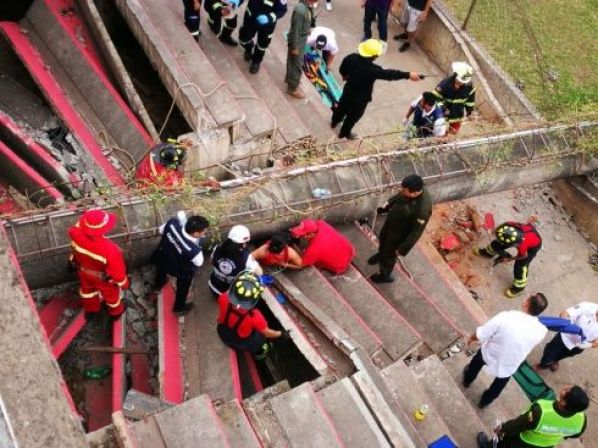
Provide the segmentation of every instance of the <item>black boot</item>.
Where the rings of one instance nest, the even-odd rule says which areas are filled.
[[[394,281],[394,277],[393,277],[392,273],[374,273],[376,274],[372,274],[369,278],[373,283],[390,283]]]
[[[244,54],[244,58],[247,62],[251,61],[253,54],[252,50],[245,49]]]
[[[477,440],[478,448],[491,448],[492,444],[491,440],[489,438],[485,433],[481,432],[477,434]]]
[[[368,258],[367,263],[370,265],[374,265],[378,263],[379,259],[379,253],[376,253],[372,255],[372,256]]]
[[[192,303],[185,303],[182,309],[173,309],[173,313],[180,316],[183,316],[187,314],[194,309],[194,304]]]
[[[238,46],[238,41],[233,38],[232,36],[228,35],[221,35],[219,39],[221,42],[232,47],[234,47]]]
[[[249,70],[250,73],[254,74],[258,73],[260,68],[260,64],[255,62],[253,62],[250,67]]]

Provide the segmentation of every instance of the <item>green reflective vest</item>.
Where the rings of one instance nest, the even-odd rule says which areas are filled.
[[[560,415],[554,410],[553,405],[554,401],[550,400],[538,400],[536,403],[540,406],[541,410],[540,419],[535,429],[530,430],[520,433],[521,440],[533,446],[540,447],[554,447],[565,437],[576,435],[581,432],[585,420],[584,413],[580,412],[569,417],[564,417]]]

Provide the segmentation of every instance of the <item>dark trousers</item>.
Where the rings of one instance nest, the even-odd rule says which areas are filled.
[[[386,42],[387,40],[387,24],[389,11],[388,7],[374,6],[369,5],[366,3],[364,10],[364,33],[363,35],[364,39],[368,39],[372,38],[371,25],[375,18],[377,21],[379,35],[379,39]]]
[[[350,95],[346,95],[344,91],[338,105],[333,111],[332,118],[332,124],[335,125],[342,121],[343,123],[339,135],[341,137],[345,137],[349,135],[355,125],[363,115],[368,103],[361,101],[351,101]]]
[[[526,288],[529,271],[529,266],[531,262],[535,257],[541,248],[541,245],[537,247],[529,249],[526,259],[516,260],[514,264],[514,276],[513,283],[511,288],[515,291],[521,291]],[[488,251],[491,255],[496,254],[501,255],[509,246],[501,243],[497,240],[493,240],[490,244],[490,250]]]
[[[176,291],[175,302],[173,307],[173,311],[182,311],[186,302],[187,297],[193,281],[193,272],[183,275],[175,273],[169,270],[164,257],[156,256],[154,258],[154,262],[156,269],[154,281],[154,286],[156,290],[161,290],[167,281],[167,275],[171,275],[176,277]]]
[[[509,381],[510,377],[504,378],[495,378],[490,386],[483,394],[480,400],[480,405],[485,406],[493,402],[500,394]],[[485,363],[482,356],[481,348],[474,356],[464,371],[464,385],[468,386],[470,384],[475,380]]]
[[[252,62],[258,65],[262,61],[266,50],[269,46],[275,29],[275,24],[261,25],[257,24],[254,17],[249,15],[246,10],[242,25],[239,32],[239,42],[247,52],[252,53]],[[257,33],[257,41],[254,45],[254,38]]]
[[[249,351],[253,353],[258,353],[262,347],[266,340],[262,334],[254,330],[248,338],[242,338],[237,335],[235,330],[229,328],[222,324],[218,324],[217,331],[222,341],[229,347],[238,351]]]
[[[391,273],[396,262],[398,254],[397,251],[402,242],[402,239],[392,238],[392,230],[389,232],[384,232],[384,227],[382,232],[381,230],[379,241],[378,258],[379,269],[381,274],[387,275]]]
[[[208,23],[212,31],[216,34],[218,38],[223,38],[230,37],[232,33],[237,26],[237,16],[228,19],[224,19],[221,14],[221,10],[217,8],[216,10],[208,11]]]
[[[570,350],[564,345],[560,333],[556,333],[552,340],[545,346],[541,360],[539,365],[543,368],[547,368],[563,359],[575,356],[583,352],[584,351],[577,346]]]
[[[193,0],[183,0],[184,10],[184,17],[185,25],[190,33],[195,36],[199,34],[200,24],[200,10],[194,11]]]

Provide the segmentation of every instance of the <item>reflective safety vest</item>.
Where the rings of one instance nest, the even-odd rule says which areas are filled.
[[[520,433],[521,440],[535,447],[553,447],[560,443],[564,437],[574,436],[582,431],[585,419],[584,413],[580,412],[568,417],[560,416],[554,409],[553,405],[554,401],[548,400],[538,400],[536,403],[540,406],[541,412],[539,421],[535,429],[530,430]]]

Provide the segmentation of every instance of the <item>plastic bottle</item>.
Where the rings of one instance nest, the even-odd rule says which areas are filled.
[[[414,412],[414,417],[416,421],[421,421],[425,419],[429,410],[429,408],[427,404],[423,404]]]
[[[106,366],[102,366],[98,367],[93,367],[85,369],[84,373],[84,377],[87,379],[100,379],[104,378],[109,374],[111,370],[110,367]]]

